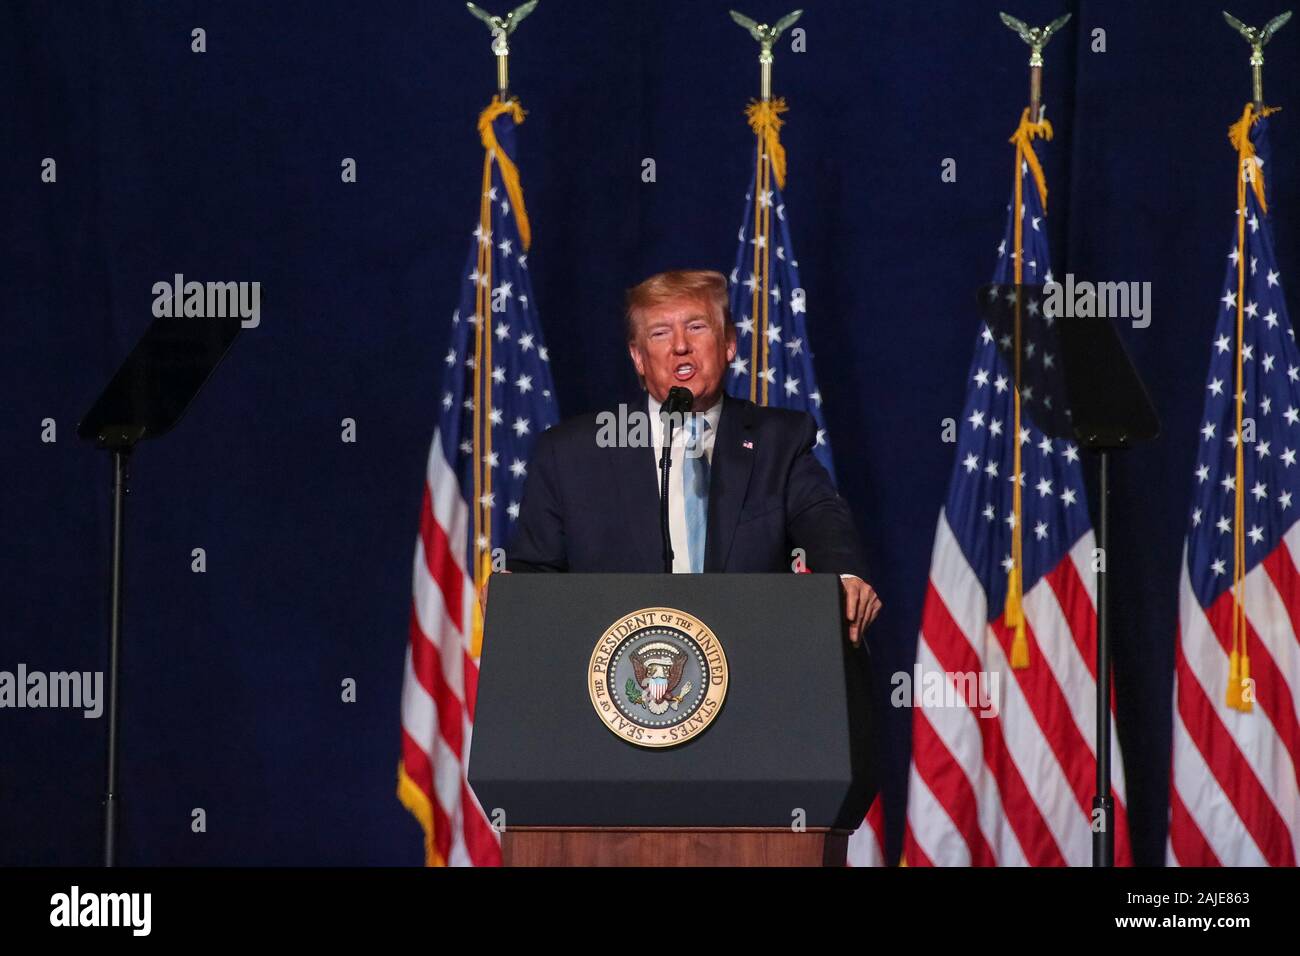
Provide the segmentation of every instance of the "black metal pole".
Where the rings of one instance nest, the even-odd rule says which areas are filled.
[[[125,498],[128,493],[130,447],[123,447],[112,450],[113,464],[112,539],[110,563],[110,626],[108,692],[108,734],[106,788],[104,803],[104,867],[114,867],[116,859],[116,839],[118,800],[119,677],[123,612],[123,545]]]
[[[669,518],[669,479],[671,463],[671,446],[674,414],[663,415],[664,427],[664,441],[660,463],[660,488],[661,492],[660,513],[661,533],[663,541],[663,557],[664,573],[669,574],[673,573],[673,556]]]
[[[1099,498],[1097,542],[1101,557],[1097,575],[1096,771],[1096,788],[1093,804],[1093,818],[1092,863],[1094,867],[1114,867],[1114,804],[1110,782],[1111,778],[1110,761],[1111,738],[1110,715],[1111,684],[1109,628],[1109,491],[1109,452],[1103,449],[1099,453]],[[1099,812],[1101,829],[1097,829]]]

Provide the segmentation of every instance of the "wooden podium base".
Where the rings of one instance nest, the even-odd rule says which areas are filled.
[[[846,865],[849,831],[820,828],[797,833],[788,828],[605,828],[507,827],[502,842],[504,866],[669,866],[673,867],[716,866],[818,867]]]

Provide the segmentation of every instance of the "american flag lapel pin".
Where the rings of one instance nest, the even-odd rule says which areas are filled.
[[[747,439],[742,441],[742,447],[749,450],[753,450],[754,446],[753,441]]]

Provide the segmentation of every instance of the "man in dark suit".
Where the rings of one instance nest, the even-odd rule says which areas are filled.
[[[715,271],[676,271],[653,276],[629,291],[626,321],[629,353],[648,394],[644,407],[572,418],[542,434],[532,456],[507,569],[513,572],[663,572],[658,463],[665,429],[658,412],[674,386],[690,389],[694,404],[672,438],[669,504],[673,572],[776,572],[792,570],[797,548],[810,571],[840,573],[851,640],[855,642],[882,606],[869,583],[851,514],[814,455],[816,424],[806,413],[763,407],[724,394],[724,375],[738,348],[727,301],[726,278]]]

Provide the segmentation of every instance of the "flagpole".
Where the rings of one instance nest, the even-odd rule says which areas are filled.
[[[783,101],[773,101],[771,81],[774,45],[779,38],[802,14],[802,10],[794,10],[769,27],[733,10],[728,13],[760,45],[760,99],[758,104],[751,102],[747,112],[756,137],[756,163],[753,196],[755,220],[753,238],[754,250],[751,312],[756,326],[751,336],[750,400],[763,405],[768,405],[769,352],[768,348],[769,244],[771,225],[771,206],[764,201],[771,191],[771,182],[775,171],[778,187],[782,186],[783,162],[774,170],[774,158],[769,147],[780,153],[778,133],[781,122],[778,117],[785,108]]]
[[[1041,59],[1036,64],[1031,59],[1030,72],[1030,122],[1038,122],[1041,108],[1041,88],[1042,64]]]
[[[1021,432],[1022,413],[1021,400],[1023,315],[1023,222],[1024,218],[1023,185],[1027,166],[1033,166],[1037,188],[1043,190],[1042,175],[1029,144],[1036,135],[1050,136],[1050,129],[1041,120],[1041,97],[1042,51],[1051,38],[1071,17],[1066,14],[1044,27],[1032,27],[1005,13],[999,13],[1001,21],[1030,46],[1030,104],[1023,112],[1021,122],[1012,138],[1016,146],[1016,163],[1013,176],[1013,246],[1012,253],[1014,292],[1013,360],[1014,370],[1012,400],[1014,420],[1012,433],[1018,437]],[[1009,663],[1014,670],[1030,667],[1028,633],[1023,608],[1023,497],[1021,487],[1023,479],[1023,462],[1019,441],[1013,441],[1011,552],[1003,623],[1013,631]]]
[[[1249,27],[1225,11],[1224,18],[1251,46],[1252,102],[1246,106],[1241,121],[1233,126],[1229,134],[1238,152],[1237,186],[1237,287],[1235,367],[1235,498],[1233,580],[1233,626],[1226,705],[1243,713],[1252,712],[1252,699],[1242,691],[1250,679],[1250,662],[1245,604],[1245,581],[1247,573],[1245,521],[1245,471],[1243,429],[1245,398],[1244,365],[1246,354],[1244,342],[1245,320],[1247,241],[1245,225],[1248,205],[1248,186],[1255,190],[1262,210],[1266,210],[1262,174],[1251,140],[1251,129],[1256,121],[1271,112],[1264,103],[1262,88],[1263,47],[1291,16],[1289,11],[1274,18],[1262,28]]]
[[[493,50],[496,55],[498,94],[502,101],[509,99],[509,74],[508,70],[509,48],[503,35],[498,35],[493,42]]]

